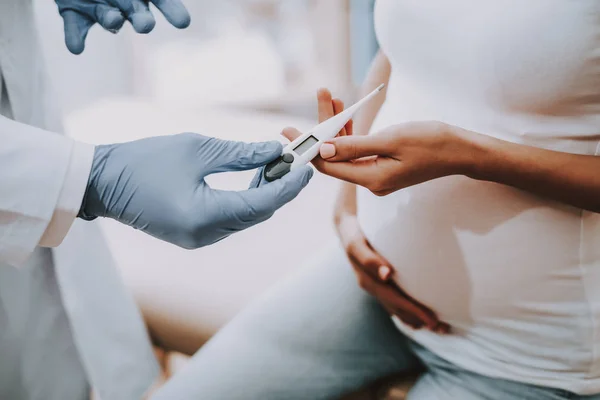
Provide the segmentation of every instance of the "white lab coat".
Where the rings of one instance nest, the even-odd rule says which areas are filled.
[[[70,225],[72,218],[65,218],[58,206],[60,197],[68,185],[81,189],[81,176],[77,184],[69,183],[68,167],[77,161],[80,170],[89,168],[91,147],[77,144],[61,135],[51,133],[61,131],[60,115],[49,91],[36,35],[31,0],[0,0],[0,77],[4,78],[4,94],[8,96],[9,106],[0,107],[0,111],[20,124],[0,115],[0,374],[14,368],[14,381],[20,380],[21,390],[0,392],[13,393],[24,398],[47,399],[60,398],[56,393],[39,393],[35,383],[46,379],[40,366],[46,363],[46,371],[61,372],[65,383],[77,376],[72,366],[82,366],[84,377],[103,400],[132,400],[140,398],[157,376],[158,368],[143,321],[131,295],[123,285],[105,242],[95,223],[76,220]],[[69,353],[69,344],[76,359],[69,364],[47,358]],[[46,238],[48,226],[58,214],[62,222],[54,230],[57,236]],[[56,245],[70,228],[61,245],[50,251],[36,246],[42,241]],[[8,358],[20,365],[2,365]],[[63,350],[52,352],[53,346],[66,346]],[[63,383],[53,382],[58,394]],[[78,161],[73,150],[79,146]],[[44,317],[50,322],[38,324]],[[10,334],[19,331],[12,340]],[[33,310],[37,304],[41,309]]]

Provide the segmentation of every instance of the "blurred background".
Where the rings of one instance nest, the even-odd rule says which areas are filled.
[[[46,59],[56,93],[62,105],[67,133],[76,139],[96,144],[127,141],[143,137],[192,131],[222,138],[249,141],[278,139],[281,129],[290,125],[305,130],[316,124],[316,89],[326,87],[347,103],[355,101],[356,92],[377,49],[372,22],[373,0],[184,0],[193,18],[191,27],[181,32],[172,27],[157,13],[157,25],[151,35],[136,35],[127,24],[117,36],[93,27],[89,35],[85,52],[79,56],[70,55],[64,45],[62,22],[52,1],[36,0],[37,13]],[[329,242],[336,241],[331,224],[333,203],[338,183],[317,174],[312,182],[298,198],[265,223],[206,248],[195,251],[184,251],[110,221],[100,221],[124,278],[139,302],[156,344],[163,349],[190,354],[246,304],[276,282],[304,265]],[[250,183],[253,172],[212,176],[210,183],[220,188],[243,189]],[[294,254],[293,263],[281,262],[283,254]]]

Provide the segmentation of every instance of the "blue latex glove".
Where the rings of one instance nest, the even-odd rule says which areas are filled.
[[[308,166],[294,170],[281,179],[260,187],[238,192],[212,189],[204,180],[206,176],[217,172],[248,170],[262,166],[279,156],[283,150],[279,142],[249,143],[225,141],[196,134],[185,133],[180,135],[156,137],[126,143],[96,146],[91,174],[79,217],[89,220],[99,216],[112,218],[163,240],[188,249],[206,246],[270,218],[276,210],[296,197],[309,181],[314,171]]]
[[[59,0],[55,0],[64,22],[65,42],[68,49],[74,54],[81,54],[85,47],[85,40],[90,28],[96,23],[115,34],[123,25],[126,19],[130,21],[135,31],[139,33],[148,33],[155,27],[155,19],[149,8],[149,1],[153,3],[172,25],[181,29],[188,27],[190,23],[190,15],[180,0]]]

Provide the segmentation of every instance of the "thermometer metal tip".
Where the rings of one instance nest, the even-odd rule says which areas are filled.
[[[294,168],[308,163],[319,154],[319,149],[322,143],[335,137],[339,132],[353,116],[357,110],[374,97],[386,86],[382,83],[374,90],[350,107],[324,121],[308,132],[304,133],[287,145],[283,150],[281,156],[267,165],[264,170],[263,175],[266,181],[270,182],[277,179],[281,178]]]

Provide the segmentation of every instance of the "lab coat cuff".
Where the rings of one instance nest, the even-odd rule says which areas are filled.
[[[70,228],[80,209],[87,186],[91,170],[95,147],[89,144],[78,142],[74,142],[69,163],[64,181],[52,218],[45,231],[39,243],[40,246],[47,247],[55,247],[60,245]]]

